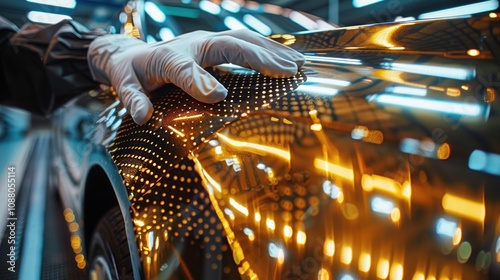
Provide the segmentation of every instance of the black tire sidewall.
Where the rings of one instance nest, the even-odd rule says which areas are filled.
[[[103,216],[97,225],[95,230],[92,236],[89,248],[89,277],[91,272],[99,258],[105,261],[109,267],[112,279],[133,279],[133,273],[127,239],[125,229],[125,224],[119,207],[114,207]]]

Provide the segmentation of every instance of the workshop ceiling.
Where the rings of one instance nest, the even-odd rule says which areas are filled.
[[[271,4],[306,12],[324,18],[342,26],[395,20],[398,17],[412,17],[416,18],[423,13],[474,3],[494,2],[498,4],[498,0],[441,0],[437,1],[421,0],[254,0],[254,2]],[[12,21],[19,26],[28,21],[27,13],[31,11],[37,11],[70,15],[74,19],[90,26],[104,28],[111,23],[111,20],[116,18],[128,0],[57,0],[61,2],[67,2],[76,1],[76,7],[72,9],[38,4],[27,1],[49,1],[47,0],[0,0],[0,14]],[[371,2],[373,4],[355,8],[353,3],[366,3]],[[191,0],[177,0],[186,2]],[[210,0],[216,2],[222,0]],[[243,0],[232,0],[242,2]],[[335,6],[339,8],[330,8]]]

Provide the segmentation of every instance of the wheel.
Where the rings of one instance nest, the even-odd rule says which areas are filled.
[[[133,272],[127,238],[125,231],[125,224],[119,207],[117,206],[108,211],[101,219],[97,225],[91,239],[89,254],[89,279],[96,280],[129,279],[133,279]]]

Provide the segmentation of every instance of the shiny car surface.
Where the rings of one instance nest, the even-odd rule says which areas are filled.
[[[228,99],[216,104],[201,104],[171,84],[150,94],[155,109],[152,119],[141,127],[134,123],[112,90],[106,87],[80,95],[54,115],[55,151],[53,170],[65,207],[77,262],[96,278],[197,279],[492,279],[500,276],[500,143],[498,139],[500,124],[499,88],[500,22],[496,17],[449,19],[367,25],[296,34],[274,35],[270,37],[306,54],[307,64],[292,78],[272,79],[251,70],[223,64],[210,70],[229,90]]]

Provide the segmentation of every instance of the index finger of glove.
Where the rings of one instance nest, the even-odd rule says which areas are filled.
[[[291,48],[269,38],[247,29],[240,29],[236,30],[231,30],[220,32],[221,35],[227,35],[243,40],[271,51],[283,58],[295,62],[300,69],[305,63],[305,57],[299,52]]]
[[[111,75],[111,82],[115,87],[119,98],[127,109],[135,122],[138,124],[143,124],[147,122],[151,117],[153,113],[153,107],[148,97],[144,93],[143,89],[139,81],[135,75],[135,73],[127,73],[124,70],[121,76]]]
[[[230,36],[218,36],[211,39],[203,59],[203,61],[199,61],[203,67],[211,66],[226,63],[233,63],[245,67],[249,67],[265,75],[272,77],[289,77],[295,75],[298,70],[297,64],[293,61],[282,57],[272,51],[237,38]]]

